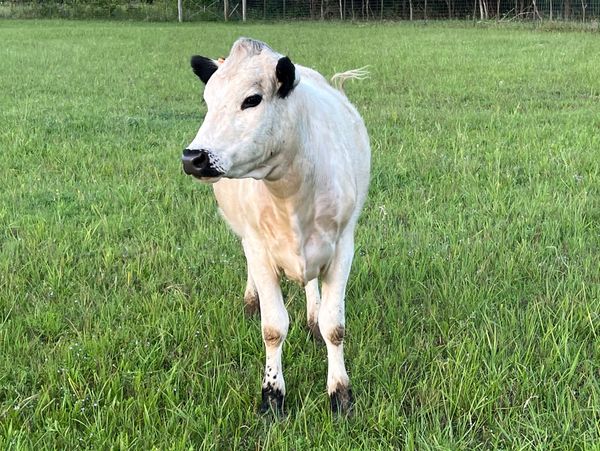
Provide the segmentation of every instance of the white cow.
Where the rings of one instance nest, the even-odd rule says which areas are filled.
[[[198,56],[192,57],[191,64],[194,71],[205,84],[204,95],[208,112],[195,138],[184,152],[182,160],[185,172],[203,181],[214,183],[214,192],[223,215],[242,242],[248,266],[245,300],[247,311],[260,309],[262,333],[266,351],[261,410],[283,411],[285,387],[282,369],[282,346],[288,330],[289,321],[279,283],[280,271],[306,288],[308,325],[315,336],[322,336],[326,344],[328,359],[327,389],[333,412],[350,412],[353,401],[343,355],[343,341],[345,330],[344,297],[354,251],[354,229],[367,194],[370,172],[370,147],[367,132],[361,117],[342,92],[334,88],[317,72],[293,63],[260,41],[242,38],[235,42],[228,57],[218,61]],[[322,294],[319,293],[318,278],[322,280]]]

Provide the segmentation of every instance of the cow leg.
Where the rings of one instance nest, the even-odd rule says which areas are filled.
[[[351,230],[345,233],[337,245],[333,261],[323,276],[322,300],[318,316],[319,327],[327,347],[328,363],[327,390],[330,398],[331,408],[334,413],[349,413],[353,405],[353,399],[348,376],[345,367],[343,351],[343,341],[345,333],[345,320],[344,299],[346,285],[350,270],[354,252],[354,246],[353,231]]]
[[[289,325],[289,319],[285,307],[277,273],[271,267],[264,256],[248,249],[247,256],[250,272],[257,291],[260,304],[261,328],[266,354],[265,370],[262,385],[262,400],[260,409],[262,413],[272,410],[277,413],[283,413],[285,392],[285,384],[282,369],[282,349]]]
[[[252,316],[260,311],[259,298],[257,290],[249,270],[248,268],[247,281],[244,296],[244,308],[245,312],[248,316]]]
[[[323,340],[318,325],[318,317],[320,302],[320,297],[318,283],[318,277],[308,282],[308,283],[305,287],[305,291],[307,302],[307,325],[312,334],[313,338],[319,340]]]
[[[250,268],[250,264],[248,258],[248,251],[246,242],[242,239],[242,244],[247,261],[247,281],[244,296],[244,308],[246,315],[252,316],[257,313],[258,313],[260,309],[258,293],[253,279],[251,273]]]

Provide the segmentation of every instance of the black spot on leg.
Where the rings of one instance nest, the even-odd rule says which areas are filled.
[[[345,329],[342,325],[338,325],[331,331],[328,338],[333,345],[338,346],[342,344],[345,334]]]
[[[309,320],[307,324],[312,336],[315,341],[320,342],[324,342],[324,340],[320,331],[318,323],[312,320]]]
[[[267,346],[279,346],[283,340],[283,338],[281,334],[278,330],[274,328],[269,326],[262,327],[263,340]]]
[[[262,388],[262,398],[261,402],[260,411],[263,414],[270,412],[272,412],[276,415],[279,416],[284,414],[284,394],[278,389],[273,387],[272,383],[267,383],[265,387]]]
[[[255,293],[247,293],[244,297],[244,310],[246,315],[250,317],[256,315],[260,313],[260,305],[258,293],[254,292]]]
[[[347,386],[338,385],[335,390],[330,396],[330,404],[331,410],[334,415],[350,415],[352,412],[354,404],[354,400],[352,390]]]

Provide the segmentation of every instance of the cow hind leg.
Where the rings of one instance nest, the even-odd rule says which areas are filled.
[[[318,277],[308,282],[308,283],[305,287],[305,291],[307,303],[307,325],[314,339],[322,341],[322,336],[318,324],[318,317],[320,302],[320,297],[318,283]]]
[[[244,296],[244,309],[245,313],[249,316],[253,316],[260,312],[260,305],[258,292],[255,285],[249,270],[247,280]]]
[[[251,273],[250,266],[250,261],[248,255],[249,250],[246,242],[242,239],[242,244],[247,261],[247,279],[246,286],[244,294],[244,310],[247,315],[252,316],[259,313],[260,309],[260,305],[258,292]]]
[[[354,247],[352,232],[347,232],[338,243],[334,259],[323,278],[323,287],[322,300],[318,315],[319,327],[327,348],[328,364],[327,389],[330,400],[332,412],[336,414],[350,414],[354,402],[349,379],[345,368],[343,347],[345,332],[345,314],[344,299],[346,285],[353,257]]]

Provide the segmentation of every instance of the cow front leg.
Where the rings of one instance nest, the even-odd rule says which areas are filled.
[[[273,411],[277,413],[283,413],[284,408],[285,386],[282,363],[282,352],[283,344],[288,332],[289,320],[277,278],[273,277],[269,282],[269,287],[262,287],[257,283],[260,302],[261,328],[266,355],[264,376],[262,384],[262,393],[261,412]]]
[[[318,283],[318,278],[315,278],[307,283],[305,287],[305,291],[307,303],[307,325],[313,337],[318,340],[323,340],[319,329],[318,321],[318,317],[320,302],[320,297]]]
[[[319,327],[327,348],[328,364],[327,389],[330,400],[332,411],[337,414],[351,413],[353,405],[353,398],[349,380],[344,363],[343,344],[345,333],[345,312],[344,301],[346,285],[350,270],[354,252],[354,243],[352,231],[345,234],[337,245],[333,261],[323,276],[322,299],[318,317]]]
[[[260,304],[261,327],[266,356],[264,376],[262,383],[262,398],[260,410],[263,413],[270,411],[280,414],[284,412],[285,386],[282,364],[282,347],[288,331],[289,319],[285,308],[277,274],[260,254],[256,255],[250,250],[247,255],[250,272],[257,291]]]

